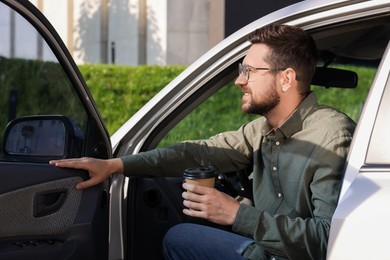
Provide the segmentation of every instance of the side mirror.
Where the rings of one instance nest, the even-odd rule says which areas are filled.
[[[74,124],[69,118],[61,115],[43,115],[41,116],[31,116],[19,118],[11,121],[7,126],[4,134],[3,149],[6,158],[10,159],[41,162],[53,159],[58,159],[74,157],[80,157],[83,153],[83,145],[84,139],[81,129]]]

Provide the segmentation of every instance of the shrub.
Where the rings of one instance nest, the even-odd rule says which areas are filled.
[[[111,135],[149,100],[182,71],[186,68],[182,66],[124,66],[104,65],[101,64],[97,65],[80,65],[79,68],[96,102],[108,130]]]

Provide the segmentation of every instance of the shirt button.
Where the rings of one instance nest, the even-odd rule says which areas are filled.
[[[280,145],[280,142],[278,141],[277,140],[275,144],[278,146]]]
[[[272,169],[274,170],[272,171],[276,171],[277,169],[278,168],[274,166]]]
[[[277,195],[279,198],[283,196],[281,195],[283,194],[279,193]]]

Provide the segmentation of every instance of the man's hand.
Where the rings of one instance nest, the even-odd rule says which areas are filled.
[[[76,185],[76,189],[84,189],[102,183],[114,173],[123,173],[123,164],[121,160],[117,158],[113,159],[105,160],[93,158],[84,157],[82,158],[73,159],[53,160],[48,163],[57,167],[80,169],[88,171],[90,177],[91,178],[83,182],[81,182]]]
[[[217,224],[226,225],[232,225],[234,221],[239,208],[239,203],[235,199],[228,195],[213,188],[206,187],[187,183],[183,183],[183,187],[186,191],[182,195],[183,199],[184,199],[183,203],[188,209],[183,210],[184,214],[189,216],[201,218],[206,219]]]

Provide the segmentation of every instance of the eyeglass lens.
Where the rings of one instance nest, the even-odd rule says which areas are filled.
[[[245,80],[248,80],[249,72],[249,68],[241,63],[239,63],[239,77],[242,74],[244,76]]]

